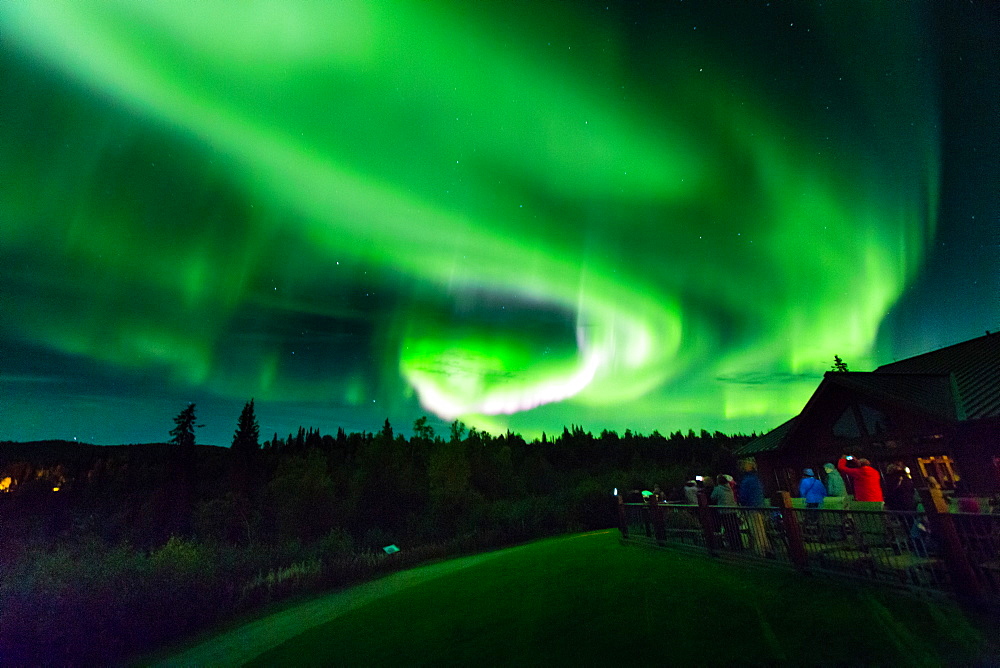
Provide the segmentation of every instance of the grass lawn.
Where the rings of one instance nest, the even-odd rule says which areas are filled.
[[[385,665],[627,665],[634,662],[719,664],[922,665],[967,664],[983,660],[986,646],[982,632],[957,607],[947,602],[918,600],[900,595],[776,570],[735,567],[695,556],[620,544],[616,530],[544,540],[511,550],[433,579],[415,583],[349,609],[257,657],[254,665]]]

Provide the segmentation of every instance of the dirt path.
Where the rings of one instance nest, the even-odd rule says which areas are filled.
[[[314,600],[251,622],[181,652],[155,665],[160,666],[241,666],[268,650],[313,627],[325,623],[358,607],[404,589],[521,549],[528,546],[518,546],[481,554],[458,558],[395,573],[379,579],[320,597]]]

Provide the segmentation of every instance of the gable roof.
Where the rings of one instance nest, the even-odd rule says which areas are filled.
[[[814,401],[822,388],[835,385],[875,398],[950,421],[966,421],[1000,417],[1000,334],[988,334],[981,337],[881,366],[871,372],[827,372],[820,386],[804,408],[804,413]],[[747,456],[780,449],[800,420],[801,414],[738,449],[733,453],[738,456]]]

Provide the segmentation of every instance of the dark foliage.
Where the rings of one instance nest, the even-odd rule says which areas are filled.
[[[640,488],[677,486],[694,472],[734,472],[733,449],[749,439],[708,432],[641,435],[606,431],[597,436],[573,425],[556,438],[530,442],[513,433],[496,436],[454,423],[445,442],[422,419],[416,421],[411,440],[394,433],[388,419],[379,433],[324,434],[305,428],[283,440],[276,435],[261,449],[254,448],[258,429],[251,399],[241,413],[233,449],[194,445],[194,404],[177,416],[171,444],[101,447],[74,443],[0,444],[0,482],[9,477],[8,492],[0,493],[0,653],[14,664],[106,664],[130,660],[154,648],[286,596],[340,586],[428,559],[514,543],[561,532],[610,527],[616,523],[611,489],[625,485]],[[396,543],[403,551],[388,557],[380,548]]]
[[[254,401],[252,398],[245,405],[240,415],[231,448],[235,452],[242,452],[242,453],[255,451],[260,448],[259,439],[259,425],[255,415],[254,406]]]
[[[834,363],[831,367],[831,370],[837,372],[848,372],[849,369],[846,363],[838,355],[834,355]]]
[[[196,425],[195,412],[195,404],[191,403],[174,418],[175,427],[169,432],[171,437],[170,442],[179,446],[186,447],[190,447],[195,445],[195,429]]]

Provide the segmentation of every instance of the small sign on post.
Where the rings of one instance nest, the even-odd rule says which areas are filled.
[[[391,555],[400,551],[400,549],[394,544],[392,544],[387,546],[383,547],[384,552]]]

